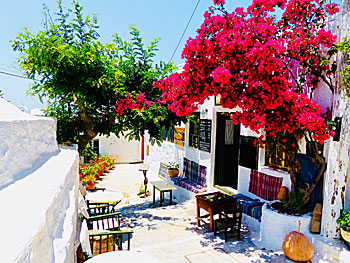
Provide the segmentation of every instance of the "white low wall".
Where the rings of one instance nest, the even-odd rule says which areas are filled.
[[[58,153],[58,146],[56,140],[56,122],[53,118],[35,117],[27,114],[21,111],[17,108],[0,97],[0,176],[0,190],[17,180],[22,178],[39,167],[50,157]]]
[[[75,262],[75,252],[78,240],[77,237],[77,222],[78,178],[78,154],[76,150],[70,150],[62,149],[57,155],[50,158],[38,169],[0,191],[0,207],[3,212],[0,221],[1,228],[0,233],[0,242],[1,262],[39,262]]]
[[[309,233],[309,229],[311,221],[311,216],[308,214],[301,216],[295,216],[283,214],[268,208],[266,202],[262,209],[262,215],[260,227],[260,239],[261,245],[267,249],[276,250],[282,250],[282,246],[285,236],[289,233],[293,231],[298,231],[299,225],[299,220],[301,223],[301,234]]]

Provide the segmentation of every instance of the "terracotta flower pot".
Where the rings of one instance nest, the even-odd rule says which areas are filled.
[[[95,182],[93,181],[89,181],[90,182],[87,182],[85,187],[87,188],[85,189],[94,189],[95,187]]]
[[[177,169],[168,169],[168,174],[170,178],[173,178],[178,176],[179,172],[179,170]]]

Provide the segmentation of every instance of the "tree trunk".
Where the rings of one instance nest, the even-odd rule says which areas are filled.
[[[309,200],[311,195],[314,191],[316,189],[317,185],[323,177],[326,170],[327,165],[324,159],[320,154],[320,150],[318,146],[318,142],[317,142],[313,139],[311,134],[309,132],[308,137],[306,134],[305,138],[307,142],[310,147],[309,151],[311,152],[309,153],[315,154],[316,160],[316,164],[320,164],[321,168],[318,174],[312,183],[312,185],[307,189],[306,190],[300,189],[303,193],[304,195],[302,200],[303,202],[303,206],[305,206]],[[318,170],[318,167],[316,167],[316,170]]]
[[[86,132],[83,137],[79,139],[78,146],[78,150],[80,157],[82,152],[84,150],[86,146],[92,139],[96,137],[98,133],[95,131],[93,123],[93,118],[92,118],[87,114],[86,109],[84,105],[84,102],[79,100],[79,99],[76,95],[72,95],[74,100],[77,104],[80,110],[79,114],[81,118],[84,122],[88,128],[87,128]]]
[[[98,133],[93,130],[89,130],[87,135],[84,135],[86,136],[80,138],[78,144],[78,148],[79,156],[81,156],[82,152],[85,148],[89,142],[90,142],[96,137]]]

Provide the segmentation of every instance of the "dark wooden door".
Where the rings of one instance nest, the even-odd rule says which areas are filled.
[[[215,185],[225,186],[229,186],[237,190],[238,174],[238,165],[239,147],[240,125],[234,125],[231,121],[229,116],[222,115],[222,113],[217,113],[217,124],[216,139],[215,160],[214,181]]]

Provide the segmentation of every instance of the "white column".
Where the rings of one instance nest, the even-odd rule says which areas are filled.
[[[340,212],[344,207],[346,191],[346,183],[348,178],[350,150],[350,135],[349,131],[350,123],[350,110],[349,99],[340,99],[338,96],[338,100],[334,100],[335,104],[335,116],[342,116],[342,123],[341,134],[339,142],[331,141],[328,154],[327,167],[324,183],[323,209],[322,218],[321,235],[335,238],[339,237],[339,230],[338,232],[336,221],[340,214]]]

